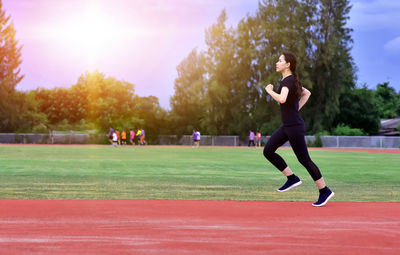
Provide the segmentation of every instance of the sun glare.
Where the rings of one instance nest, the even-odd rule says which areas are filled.
[[[105,12],[100,9],[95,5],[90,5],[80,13],[75,14],[73,18],[66,20],[61,29],[57,33],[57,37],[63,45],[63,47],[74,54],[78,55],[84,61],[91,63],[95,62],[105,54],[109,54],[114,50],[116,50],[121,42],[128,34],[123,24],[118,24],[116,20]]]
[[[159,15],[152,15],[160,12],[141,9],[140,4],[130,4],[114,6],[110,6],[109,1],[93,0],[82,0],[82,4],[65,4],[65,12],[59,12],[60,9],[51,9],[51,13],[37,26],[32,30],[32,34],[41,41],[43,41],[43,53],[56,63],[62,66],[66,63],[75,63],[81,69],[93,70],[97,69],[102,70],[106,67],[118,65],[123,61],[133,65],[139,66],[141,61],[148,61],[152,56],[159,57],[159,43],[166,41],[174,45],[178,29],[164,21],[171,17]]]

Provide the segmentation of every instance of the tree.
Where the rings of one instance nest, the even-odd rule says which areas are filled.
[[[31,132],[31,131],[35,132],[48,133],[48,120],[46,114],[39,111],[39,105],[33,94],[30,92],[25,92],[15,91],[13,98],[15,103],[14,106],[20,114],[20,120],[17,127],[12,131],[23,132]]]
[[[237,62],[235,58],[235,33],[233,29],[227,29],[225,25],[227,18],[225,9],[223,10],[217,20],[217,23],[211,26],[206,32],[206,43],[208,47],[206,54],[206,70],[208,77],[206,88],[207,92],[207,109],[204,124],[210,134],[229,134],[231,133],[228,127],[229,123],[232,123],[234,114],[240,114],[240,112],[234,111],[235,106],[235,102],[234,98],[240,96],[236,94],[236,71],[235,67]]]
[[[252,46],[255,50],[253,57],[251,72],[252,72],[252,81],[253,87],[258,87],[258,95],[253,99],[254,110],[253,114],[256,124],[263,134],[271,134],[281,123],[278,104],[269,96],[265,92],[264,88],[268,83],[277,84],[280,78],[280,74],[275,71],[275,64],[281,54],[285,51],[293,52],[297,57],[298,63],[297,70],[304,87],[311,89],[312,85],[311,75],[312,71],[313,42],[315,35],[315,19],[316,1],[302,1],[284,0],[280,1],[268,0],[264,0],[259,3],[259,7],[255,18],[248,17],[246,21],[248,29],[239,34],[249,33]]]
[[[194,48],[187,57],[177,67],[178,76],[175,80],[175,94],[170,98],[170,102],[172,109],[171,114],[175,124],[173,128],[177,134],[190,134],[194,128],[198,129],[200,127],[206,111],[206,98],[205,61],[203,54],[198,53]]]
[[[333,129],[334,121],[340,110],[339,101],[341,95],[355,86],[355,79],[354,72],[356,68],[350,55],[351,43],[351,29],[345,27],[350,8],[348,0],[261,0],[255,17],[248,16],[240,21],[237,29],[225,27],[227,16],[223,10],[216,23],[206,30],[206,42],[207,48],[203,55],[205,60],[204,73],[200,82],[206,84],[205,88],[200,86],[205,91],[204,102],[205,112],[200,124],[207,129],[209,134],[242,134],[256,127],[270,134],[280,122],[279,106],[265,93],[264,88],[267,83],[277,84],[281,75],[275,71],[275,64],[280,55],[285,51],[293,52],[298,58],[297,72],[304,86],[312,91],[312,96],[310,101],[303,110],[307,116],[306,120],[308,129],[314,132]],[[192,70],[186,68],[181,70],[180,77],[191,77]],[[196,104],[185,99],[185,105],[187,109]],[[175,104],[181,99],[177,96],[173,98]],[[176,88],[177,94],[182,95],[180,88]]]
[[[131,128],[142,123],[136,116],[135,111],[135,102],[134,85],[128,82],[118,80],[112,77],[106,78],[104,74],[97,71],[92,73],[86,73],[80,76],[77,83],[71,89],[78,91],[84,95],[81,109],[82,108],[86,113],[86,118],[88,122],[93,124],[99,131],[104,131],[108,130],[110,126],[121,129],[124,128]]]
[[[23,100],[19,100],[19,95],[16,94],[15,88],[18,83],[23,79],[23,75],[20,74],[20,69],[19,67],[22,62],[21,57],[21,46],[18,46],[18,42],[15,38],[16,32],[13,25],[10,20],[10,16],[7,16],[5,11],[2,6],[2,2],[0,0],[0,131],[13,131],[17,129],[23,121],[21,112],[20,111],[21,107],[16,107],[16,105],[23,102]]]
[[[356,128],[364,130],[367,134],[376,134],[380,127],[380,123],[379,112],[377,106],[378,101],[375,95],[375,91],[370,90],[366,87],[361,88],[355,88],[342,95],[340,98],[340,114],[337,115],[333,124],[336,126],[343,124],[348,125],[352,128]]]
[[[92,73],[87,72],[79,77],[78,82],[70,88],[38,89],[31,91],[38,103],[39,112],[44,113],[47,117],[50,128],[55,129],[67,126],[76,129],[82,128],[82,124],[86,124],[84,126],[96,129],[100,131],[106,131],[111,126],[119,129],[136,127],[143,124],[143,120],[138,119],[138,115],[136,107],[138,103],[135,99],[134,89],[134,85],[124,81],[120,81],[112,77],[106,78],[104,74],[96,71]]]
[[[389,82],[386,82],[382,84],[378,84],[376,87],[376,91],[377,105],[379,112],[379,117],[385,119],[399,117],[400,115],[400,91],[398,95],[394,88],[389,85]]]
[[[79,113],[85,112],[81,108],[80,110],[81,103],[77,101],[80,99],[80,95],[72,93],[71,89],[59,88],[47,89],[39,88],[30,92],[35,98],[39,105],[39,111],[45,114],[49,122],[50,126],[54,126],[62,122],[73,124],[85,118],[85,117],[82,113],[79,117]]]
[[[332,129],[332,125],[334,120],[340,111],[339,106],[339,99],[342,94],[355,86],[354,77],[355,67],[350,53],[352,40],[351,35],[352,29],[345,27],[349,12],[351,7],[348,0],[320,0],[318,2],[316,15],[314,47],[313,60],[311,72],[312,87],[311,91],[310,106],[305,109],[307,113],[307,126],[314,132]]]
[[[160,105],[157,97],[153,96],[144,97],[140,97],[136,96],[134,102],[135,105],[134,110],[135,117],[137,120],[139,125],[136,125],[136,128],[142,128],[145,130],[147,142],[157,141],[158,134],[167,134],[171,132],[170,123],[168,120],[168,116],[166,110],[162,109]],[[135,127],[133,126],[129,128],[135,128]]]

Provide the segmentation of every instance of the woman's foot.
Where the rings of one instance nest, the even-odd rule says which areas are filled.
[[[329,188],[325,186],[323,189],[319,190],[319,197],[318,201],[312,204],[313,206],[318,207],[325,205],[334,195],[334,191],[333,193]]]
[[[288,176],[288,179],[284,185],[278,189],[276,190],[279,192],[284,192],[289,190],[302,184],[302,182],[298,177],[293,174],[294,175]]]

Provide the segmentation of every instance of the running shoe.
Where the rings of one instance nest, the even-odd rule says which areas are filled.
[[[328,187],[327,190],[324,192],[320,192],[318,201],[312,204],[313,206],[318,207],[323,206],[334,196],[334,192],[332,192]]]
[[[284,185],[278,189],[276,190],[279,192],[284,192],[289,190],[302,184],[302,182],[297,176],[293,179],[288,179]]]

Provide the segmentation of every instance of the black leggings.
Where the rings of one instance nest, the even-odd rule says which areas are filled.
[[[305,141],[305,125],[297,125],[295,126],[286,127],[282,126],[274,132],[268,141],[264,148],[263,152],[265,157],[277,168],[281,171],[285,170],[287,168],[287,164],[285,162],[275,151],[286,142],[289,141],[294,152],[298,160],[307,170],[313,179],[314,181],[319,180],[322,176],[318,167],[314,164],[309,155]]]

